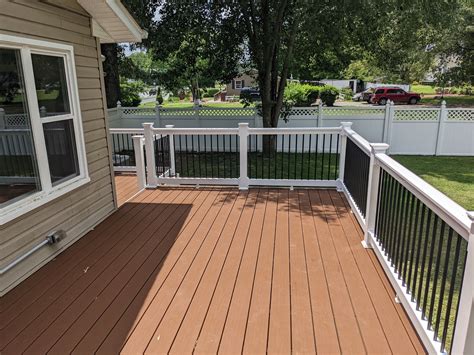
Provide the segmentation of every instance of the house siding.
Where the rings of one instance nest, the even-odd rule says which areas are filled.
[[[233,88],[233,82],[236,80],[243,80],[244,82],[244,87],[253,87],[257,86],[257,84],[256,80],[253,75],[244,74],[240,76],[233,79],[230,83],[226,84],[226,92],[228,96],[231,96],[240,95],[241,89],[239,89]]]
[[[67,236],[56,245],[42,248],[1,277],[0,288],[0,295],[4,294],[81,237],[114,211],[116,207],[113,178],[112,178],[106,115],[104,108],[104,93],[99,43],[91,34],[91,21],[88,15],[74,0],[50,0],[50,3],[17,0],[13,1],[0,0],[0,33],[51,41],[73,45],[74,49],[77,77],[89,173],[91,182],[40,207],[0,227],[0,266],[4,266],[23,254],[45,238],[48,233],[57,230],[64,230]]]

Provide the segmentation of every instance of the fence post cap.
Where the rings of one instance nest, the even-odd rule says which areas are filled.
[[[165,125],[165,128],[174,128],[174,125]]]
[[[370,144],[372,151],[373,154],[385,153],[386,151],[389,147],[389,145],[385,143],[372,143]]]
[[[342,122],[340,123],[342,127],[347,128],[351,128],[351,127],[353,123],[354,122]]]
[[[0,112],[5,112],[5,109],[1,107],[0,108]]]
[[[142,123],[142,126],[145,128],[153,128],[154,124],[152,121],[152,123],[148,123],[148,122],[146,123]]]
[[[390,103],[390,106],[394,106],[394,101],[390,100],[387,101]]]
[[[121,107],[121,102],[120,101],[116,101],[118,102],[116,103],[117,107]]]
[[[245,123],[238,123],[238,126],[241,127],[248,127],[249,125],[249,123],[247,122],[243,122]]]
[[[441,105],[442,107],[446,107],[446,101],[444,100],[442,100]]]

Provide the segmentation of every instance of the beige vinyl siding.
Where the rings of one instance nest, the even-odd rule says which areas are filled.
[[[0,286],[0,295],[4,294],[86,233],[112,212],[115,208],[113,181],[112,181],[103,94],[101,83],[100,55],[95,38],[91,36],[90,19],[74,0],[53,0],[51,4],[22,0],[11,1],[0,0],[0,33],[69,44],[74,46],[75,59],[88,166],[91,182],[0,227],[0,267],[4,266],[43,240],[48,233],[57,230],[65,230],[67,237],[56,245],[44,247],[1,277]]]

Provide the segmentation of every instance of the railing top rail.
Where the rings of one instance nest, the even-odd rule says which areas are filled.
[[[249,134],[271,135],[286,134],[302,134],[333,133],[341,133],[341,127],[303,127],[301,128],[249,128]]]
[[[109,128],[110,133],[115,134],[128,134],[126,133],[135,134],[142,134],[144,133],[144,129],[142,128]]]
[[[181,135],[179,134],[200,135],[236,135],[240,132],[238,128],[153,128],[153,132],[156,134],[174,134]]]
[[[378,164],[396,178],[399,182],[444,220],[460,235],[468,241],[471,226],[471,222],[465,209],[442,193],[386,154],[375,154]]]
[[[348,137],[368,155],[370,155],[372,149],[369,142],[353,130],[350,128],[344,127],[343,129]]]

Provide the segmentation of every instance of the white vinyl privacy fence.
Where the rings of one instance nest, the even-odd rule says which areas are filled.
[[[433,155],[474,155],[474,109],[466,108],[447,108],[444,102],[440,108],[428,108],[408,106],[395,106],[389,103],[384,107],[371,106],[365,107],[327,107],[319,106],[311,107],[293,108],[287,124],[281,119],[278,127],[285,128],[314,127],[330,127],[339,126],[341,122],[351,121],[355,130],[363,137],[369,141],[386,143],[390,145],[389,154]],[[262,120],[254,108],[189,108],[185,109],[169,108],[133,108],[120,106],[109,110],[110,128],[141,128],[144,122],[153,122],[155,127],[164,127],[171,124],[179,128],[213,128],[217,127],[234,128],[240,123],[249,123],[250,127],[263,128]]]

